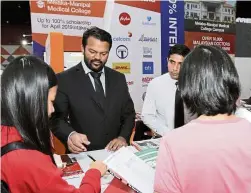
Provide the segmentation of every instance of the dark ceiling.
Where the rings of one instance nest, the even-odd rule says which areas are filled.
[[[5,24],[16,25],[30,25],[30,14],[29,1],[1,1],[1,25]]]

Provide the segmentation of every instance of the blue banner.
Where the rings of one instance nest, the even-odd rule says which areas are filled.
[[[184,44],[184,1],[173,0],[169,0],[167,1],[161,1],[161,58],[162,74],[168,72],[167,63],[167,57],[170,47],[171,47],[176,44]]]
[[[41,45],[35,41],[33,41],[33,54],[39,57],[43,60],[44,60],[44,57],[45,47]]]

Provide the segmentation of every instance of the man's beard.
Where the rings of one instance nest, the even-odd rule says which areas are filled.
[[[103,67],[105,66],[106,62],[104,63],[100,60],[95,59],[93,60],[88,61],[88,60],[85,54],[84,55],[84,61],[87,67],[91,70],[95,72],[99,72],[102,71]],[[97,69],[93,68],[91,64],[92,63],[94,62],[98,62],[101,63],[100,67]]]

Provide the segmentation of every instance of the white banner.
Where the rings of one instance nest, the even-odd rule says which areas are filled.
[[[107,63],[110,67],[120,72],[125,74],[130,93],[134,103],[136,112],[140,113],[142,109],[143,100],[147,85],[155,77],[161,75],[161,30],[160,13],[132,6],[119,4],[120,3],[114,3],[112,14],[110,21],[111,22],[109,31],[113,37],[113,45],[110,54],[109,60]],[[107,22],[106,17],[103,21]]]
[[[84,31],[85,31],[92,26],[99,26],[99,27],[103,26],[103,18],[93,17],[74,16],[70,15],[49,14],[33,13],[31,13],[31,22],[35,25],[32,25],[32,32],[35,33],[40,33],[47,34],[51,32],[60,32],[64,34],[64,35],[75,36],[82,36]]]

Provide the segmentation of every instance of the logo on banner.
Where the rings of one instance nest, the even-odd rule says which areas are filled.
[[[127,42],[131,41],[132,33],[130,32],[128,32],[128,37],[125,36],[113,37],[113,41],[116,41]]]
[[[242,18],[238,17],[236,20],[236,22],[245,23],[251,23],[251,18]]]
[[[142,22],[143,25],[154,26],[156,25],[156,22],[151,22],[152,18],[151,16],[147,16],[146,19],[147,20]]]
[[[153,78],[154,77],[143,77],[142,80],[142,85],[143,87],[148,86],[148,85]]]
[[[154,67],[153,69],[154,65],[153,62],[143,62],[142,65],[143,63],[142,67],[143,65],[143,74],[153,74],[154,72]]]
[[[38,8],[44,8],[45,6],[45,2],[42,0],[37,0],[37,2],[36,3]]]
[[[152,48],[147,47],[143,47],[143,58],[152,58]]]
[[[143,33],[139,39],[139,41],[144,42],[152,42],[156,43],[158,41],[157,37],[146,37]]]
[[[131,18],[129,14],[125,12],[121,13],[119,16],[119,20],[122,25],[126,25],[130,24],[131,20]]]
[[[132,86],[134,83],[134,81],[127,81],[127,85],[130,86]]]
[[[126,42],[128,42],[132,40],[130,39],[132,38],[128,37],[123,36],[125,37],[120,36],[122,37],[115,37],[114,36],[113,41]]]
[[[124,45],[119,45],[116,49],[116,55],[121,59],[125,59],[128,55],[128,48]]]
[[[130,73],[130,63],[128,62],[125,62],[121,63],[112,63],[112,69],[113,69],[119,72],[126,74],[126,73]]]

